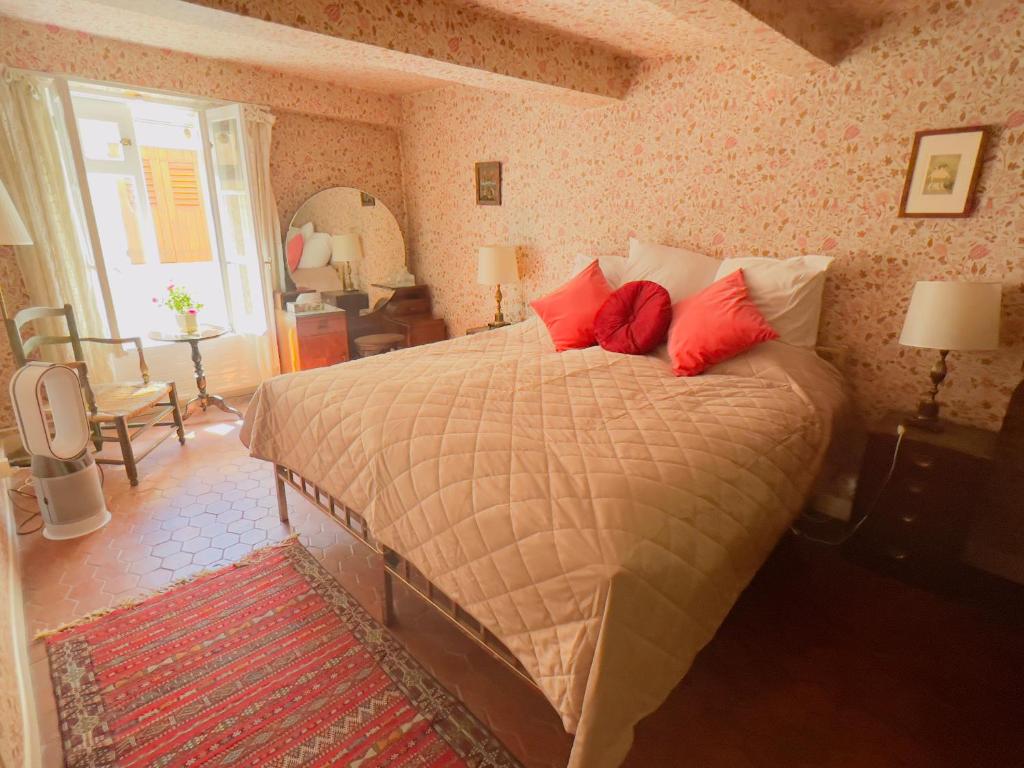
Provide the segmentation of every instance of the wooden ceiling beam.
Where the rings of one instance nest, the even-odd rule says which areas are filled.
[[[437,0],[367,0],[331,3],[315,0],[185,0],[187,4],[263,24],[268,24],[318,35],[324,49],[358,58],[362,63],[433,79],[489,89],[542,94],[585,106],[606,104],[621,99],[628,92],[638,60],[613,52],[608,47],[561,33],[543,26]]]

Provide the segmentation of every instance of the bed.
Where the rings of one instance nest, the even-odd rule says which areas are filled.
[[[770,341],[697,377],[677,378],[657,355],[629,356],[592,348],[556,354],[544,326],[534,319],[510,327],[328,368],[277,377],[262,384],[247,412],[241,436],[253,456],[276,464],[281,504],[288,481],[383,552],[394,573],[418,573],[454,603],[450,615],[478,622],[481,637],[495,636],[559,713],[566,731],[575,734],[570,767],[607,768],[619,765],[630,748],[634,723],[658,707],[688,669],[804,503],[829,443],[834,419],[845,402],[839,374],[812,351]]]

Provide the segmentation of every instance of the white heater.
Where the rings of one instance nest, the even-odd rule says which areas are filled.
[[[10,382],[10,394],[24,448],[32,457],[31,468],[44,525],[43,534],[46,538],[58,540],[75,538],[95,531],[110,521],[111,515],[106,507],[98,467],[87,450],[91,437],[88,420],[77,374],[69,366],[32,362],[16,371]]]

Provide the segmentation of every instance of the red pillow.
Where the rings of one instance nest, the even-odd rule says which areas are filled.
[[[643,280],[628,282],[615,291],[604,303],[597,313],[594,323],[595,337],[600,346],[609,351],[627,354],[645,354],[663,342],[672,319],[672,306],[668,290],[655,282]]]
[[[304,239],[301,233],[297,233],[288,241],[287,248],[287,264],[290,271],[293,272],[297,269],[302,255],[304,244]]]
[[[690,376],[699,374],[710,366],[733,357],[761,342],[778,338],[778,334],[766,321],[748,295],[742,268],[708,286],[700,292],[676,304],[673,309],[673,318],[668,334],[668,349],[673,370],[677,376]]]
[[[553,293],[530,303],[547,327],[558,352],[595,345],[594,324],[595,315],[612,291],[596,260]]]

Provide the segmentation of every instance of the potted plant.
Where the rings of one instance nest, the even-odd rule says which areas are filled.
[[[168,296],[161,301],[155,296],[152,301],[159,306],[165,306],[175,313],[179,329],[184,334],[190,334],[197,333],[199,329],[198,312],[204,304],[193,302],[192,298],[187,289],[171,283],[167,286]]]

